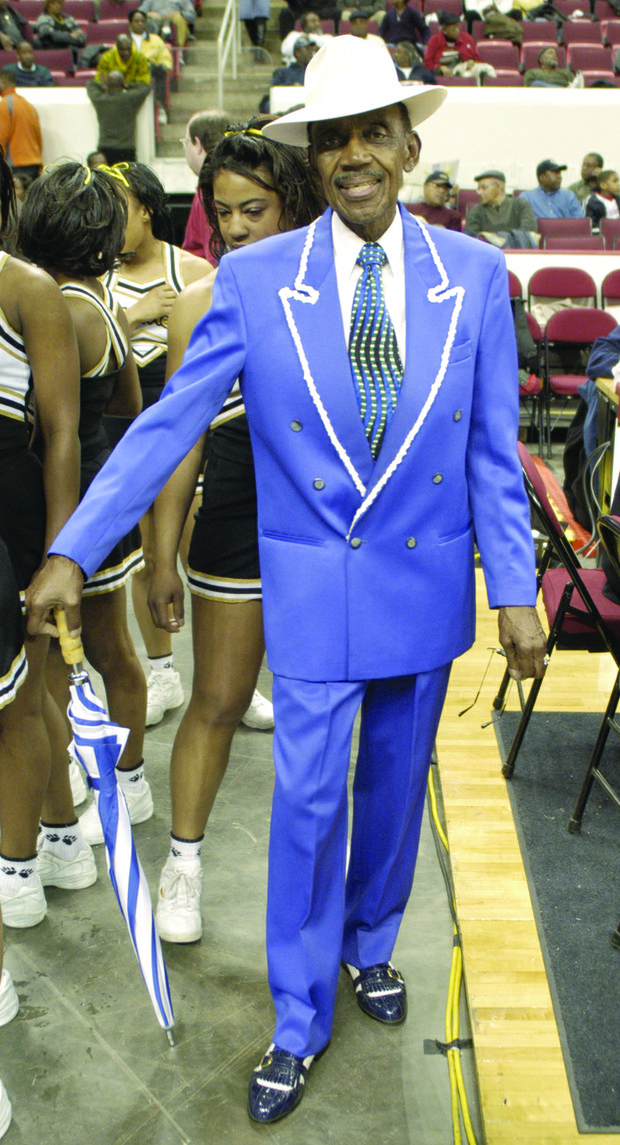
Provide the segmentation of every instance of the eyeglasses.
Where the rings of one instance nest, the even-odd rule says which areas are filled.
[[[184,137],[179,140],[180,145],[185,149],[189,144],[191,142],[185,137]]]

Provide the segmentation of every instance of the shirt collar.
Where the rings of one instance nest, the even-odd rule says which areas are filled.
[[[340,218],[334,210],[332,216],[332,236],[335,256],[346,266],[348,275],[353,273],[360,251],[365,241],[352,231]],[[395,272],[404,257],[403,225],[400,211],[397,205],[394,220],[378,241],[385,252],[392,272]]]

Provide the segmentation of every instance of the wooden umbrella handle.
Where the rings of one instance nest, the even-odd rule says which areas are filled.
[[[79,636],[75,637],[70,636],[67,626],[65,611],[59,607],[54,607],[54,617],[58,633],[61,650],[65,663],[69,665],[80,663],[84,660],[84,652],[82,643]]]

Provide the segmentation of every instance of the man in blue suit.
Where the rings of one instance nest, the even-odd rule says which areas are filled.
[[[518,396],[515,346],[504,259],[494,248],[427,225],[397,207],[401,179],[416,164],[420,143],[412,128],[438,108],[446,93],[438,87],[400,88],[388,53],[349,36],[327,43],[307,66],[304,108],[268,125],[267,133],[281,142],[310,146],[310,158],[331,208],[310,226],[226,255],[218,272],[212,308],[195,330],[184,361],[159,402],[136,421],[53,546],[53,556],[30,593],[30,631],[45,630],[45,614],[56,602],[64,604],[70,629],[78,628],[80,581],[139,516],[212,418],[239,375],[252,435],[257,481],[266,643],[274,681],[276,776],[271,827],[267,924],[269,979],[276,1012],[275,1039],[252,1075],[249,1114],[256,1121],[275,1122],[299,1104],[310,1065],[329,1043],[339,970],[344,965],[364,1014],[389,1025],[405,1020],[407,1001],[404,981],[390,960],[413,879],[428,768],[452,662],[474,639],[474,534],[483,561],[490,606],[499,609],[500,638],[515,678],[543,674],[545,641],[535,610],[535,574],[529,516],[517,454]],[[347,866],[347,777],[353,721],[361,705],[362,719],[355,783],[350,859]],[[379,331],[382,348],[368,343]]]

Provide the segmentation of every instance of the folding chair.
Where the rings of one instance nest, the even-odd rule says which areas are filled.
[[[508,41],[498,40],[480,40],[477,44],[477,49],[482,61],[490,64],[497,69],[517,70],[519,63],[519,55],[517,47]]]
[[[537,349],[537,363],[535,369],[529,376],[525,384],[519,383],[519,392],[520,404],[526,409],[532,428],[536,430],[538,436],[539,448],[542,448],[544,440],[544,424],[545,392],[542,378],[541,357],[542,333],[534,317],[526,311],[526,318],[529,331]]]
[[[578,387],[587,381],[587,375],[582,370],[574,373],[554,371],[550,363],[551,350],[561,353],[571,347],[576,351],[582,351],[591,346],[596,338],[609,335],[617,325],[616,319],[608,312],[601,309],[584,307],[576,307],[557,311],[547,322],[544,333],[544,376],[546,391],[546,420],[549,457],[551,453],[551,429],[550,404],[552,396],[562,399],[564,409],[570,399],[578,397]]]
[[[531,309],[533,299],[538,298],[550,300],[569,299],[579,299],[584,306],[584,300],[591,300],[592,305],[596,306],[597,290],[594,279],[585,271],[580,268],[571,266],[544,267],[534,272],[529,279],[528,288],[528,309]]]
[[[539,20],[533,21],[522,20],[523,39],[523,43],[532,41],[537,42],[544,42],[557,47],[557,28],[554,20]]]
[[[534,516],[546,539],[543,554],[538,568],[537,581],[549,627],[546,652],[550,658],[555,650],[584,650],[590,652],[610,652],[616,664],[620,668],[620,605],[613,604],[602,593],[606,578],[602,569],[582,568],[575,552],[566,537],[549,500],[544,482],[534,461],[523,444],[517,443],[524,474],[525,486]],[[520,721],[502,770],[506,778],[512,778],[520,749],[544,678],[533,680],[523,708]],[[502,710],[510,678],[507,669],[493,705],[496,710]],[[620,696],[617,678],[614,690],[618,693],[616,705]],[[559,562],[558,567],[551,567],[553,561]]]
[[[620,235],[620,219],[603,217],[600,222],[600,232],[603,236],[608,250],[613,249],[613,238]],[[603,307],[604,305],[604,293],[602,293]],[[620,290],[616,297],[620,299]],[[607,278],[611,277],[608,274]],[[604,282],[603,289],[604,291]]]
[[[520,55],[520,61],[522,70],[536,69],[539,65],[538,61],[538,57],[542,49],[551,46],[555,46],[557,51],[558,59],[558,67],[563,68],[566,63],[566,54],[564,46],[550,45],[548,41],[530,41],[522,43]]]
[[[613,76],[613,61],[611,49],[603,45],[600,41],[596,43],[570,42],[567,47],[567,65],[572,67],[575,72],[581,71],[609,73]]]
[[[610,730],[620,737],[620,724],[615,717],[620,697],[620,671],[614,684],[577,800],[568,828],[571,833],[580,832],[584,810],[595,779],[619,810],[620,808],[620,795],[600,770],[600,765]],[[620,576],[620,518],[605,514],[597,521],[597,530],[603,547],[616,574]],[[617,665],[619,659],[614,655]]]
[[[546,235],[543,244],[543,249],[550,250],[584,251],[587,250],[605,250],[605,240],[603,236],[599,234],[595,235],[578,233],[573,235]]]
[[[591,235],[592,231],[592,220],[588,217],[584,216],[579,218],[539,218],[537,221],[537,231],[542,237],[559,236]]]
[[[488,87],[524,87],[523,77],[520,72],[515,70],[500,70],[498,69],[495,76],[484,75],[483,86]]]
[[[566,46],[573,44],[601,44],[601,24],[598,22],[578,20],[578,21],[565,23],[562,28],[562,43]]]

